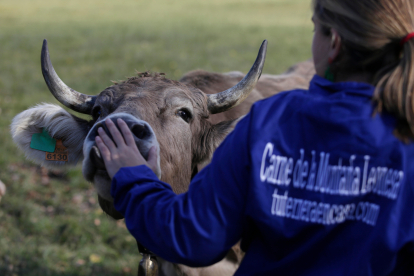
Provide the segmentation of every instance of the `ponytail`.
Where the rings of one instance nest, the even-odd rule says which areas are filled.
[[[382,76],[380,76],[376,88],[374,99],[380,112],[384,109],[386,111],[396,116],[399,120],[399,121],[396,131],[396,135],[408,142],[408,140],[414,138],[414,73],[414,39],[412,39],[403,43],[401,56],[398,65]]]

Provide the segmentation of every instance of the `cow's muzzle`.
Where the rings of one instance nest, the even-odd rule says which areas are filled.
[[[100,204],[103,210],[114,218],[117,216],[111,215],[113,212],[113,199],[110,193],[111,184],[111,180],[106,170],[105,165],[100,152],[95,142],[95,139],[98,134],[98,130],[101,126],[112,140],[113,139],[103,119],[94,125],[90,130],[85,140],[83,149],[84,159],[82,169],[85,179],[93,183],[97,191],[100,198]],[[155,146],[157,150],[158,160],[158,167],[156,174],[160,179],[161,175],[159,152],[159,146],[155,134],[150,125],[146,122],[126,113],[115,113],[104,119],[111,119],[119,129],[117,121],[120,118],[124,120],[132,132],[135,142],[142,156],[147,160],[150,148]],[[105,202],[105,204],[101,204],[101,202]]]
[[[132,133],[135,141],[142,155],[147,161],[148,153],[144,145],[146,141],[151,139],[154,135],[152,130],[146,122],[128,117],[122,116],[115,116],[110,118],[114,123],[120,132],[122,133],[117,123],[117,119],[121,118],[125,121]],[[95,165],[97,169],[105,170],[105,165],[100,152],[97,146],[93,145],[90,151],[89,156],[91,160]],[[94,125],[89,134],[87,138],[92,142],[94,142],[96,137],[99,135],[97,130],[101,127],[113,142],[114,140],[109,130],[104,121],[100,121]],[[140,150],[143,149],[143,151]]]

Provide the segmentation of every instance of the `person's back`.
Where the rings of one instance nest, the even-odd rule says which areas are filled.
[[[246,185],[250,191],[245,211],[250,222],[242,239],[242,248],[248,251],[237,275],[273,275],[275,270],[281,275],[387,275],[399,268],[409,274],[408,265],[414,257],[414,186],[408,181],[414,177],[414,145],[401,142],[393,134],[396,121],[394,117],[386,113],[374,115],[374,107],[371,100],[375,88],[371,85],[352,82],[333,83],[315,75],[308,91],[299,90],[287,92],[255,104],[244,127],[248,127],[252,177]],[[407,256],[410,261],[402,266]],[[405,252],[401,257],[397,252]]]

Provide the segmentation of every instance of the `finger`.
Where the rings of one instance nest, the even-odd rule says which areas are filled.
[[[121,130],[126,143],[129,146],[136,146],[136,144],[133,136],[131,131],[127,125],[124,120],[120,119],[117,120],[119,126]]]
[[[98,129],[98,133],[100,137],[103,141],[103,142],[108,149],[109,149],[111,153],[115,150],[116,150],[116,145],[114,143],[105,132],[102,128],[103,127],[99,127]]]
[[[105,162],[110,160],[110,155],[111,155],[109,150],[101,138],[102,137],[96,136],[95,139],[96,145],[97,143],[98,148],[101,153],[101,155],[104,161]]]
[[[117,147],[120,147],[126,144],[123,137],[114,123],[111,119],[106,119],[105,122],[113,138],[115,143],[116,143]]]

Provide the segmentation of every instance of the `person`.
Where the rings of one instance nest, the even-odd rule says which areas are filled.
[[[193,266],[206,266],[221,260],[229,248],[241,239],[241,247],[247,253],[235,275],[414,275],[414,185],[411,181],[414,177],[414,148],[412,142],[414,127],[414,0],[313,0],[313,21],[315,26],[312,50],[316,73],[307,90],[297,90],[281,93],[256,103],[216,151],[211,163],[194,177],[187,193],[175,196],[168,184],[161,182],[150,169],[155,169],[156,159],[153,148],[148,161],[143,159],[133,142],[131,133],[121,119],[119,123],[121,133],[109,119],[106,123],[114,139],[114,144],[101,129],[96,140],[112,180],[111,191],[116,209],[124,215],[128,229],[140,243],[166,260]]]

